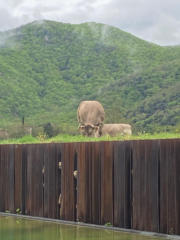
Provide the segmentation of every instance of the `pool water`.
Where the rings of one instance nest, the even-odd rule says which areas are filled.
[[[107,230],[102,230],[85,227],[81,226],[74,225],[67,225],[59,223],[54,223],[42,221],[23,219],[23,218],[0,216],[0,240],[166,240],[162,238],[144,236],[136,234],[132,234],[126,233]]]

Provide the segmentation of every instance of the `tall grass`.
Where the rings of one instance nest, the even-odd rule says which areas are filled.
[[[81,142],[100,141],[122,141],[126,140],[155,139],[167,139],[180,138],[180,133],[165,133],[151,134],[145,133],[147,134],[141,134],[129,136],[115,136],[117,137],[104,136],[100,138],[89,138],[81,136],[82,135],[77,136],[73,136],[66,134],[61,134],[52,138],[47,138],[47,136],[43,135],[39,135],[38,137],[34,137],[30,135],[24,136],[21,138],[13,138],[5,140],[0,140],[0,144],[16,144],[35,143],[41,143],[60,142]]]

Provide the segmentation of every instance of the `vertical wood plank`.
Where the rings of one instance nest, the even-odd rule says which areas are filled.
[[[5,175],[4,181],[5,181],[4,183],[6,187],[5,192],[6,199],[5,202],[5,209],[8,210],[9,210],[9,158],[8,145],[5,145],[4,148],[4,152],[5,168],[5,173],[4,177]]]
[[[86,163],[86,146],[85,142],[81,142],[80,144],[79,142],[78,160],[77,177],[77,221],[84,222],[85,222],[86,216],[85,217],[86,207],[86,197],[85,193],[86,183],[85,169]]]
[[[18,144],[16,144],[15,147],[15,210],[19,208],[20,208],[22,212],[22,185],[23,181],[22,176],[22,171],[26,169],[22,169],[22,145]]]
[[[65,164],[65,172],[66,176],[65,181],[65,190],[64,188],[66,202],[64,203],[66,204],[65,209],[65,220],[70,221],[74,221],[76,220],[75,211],[75,202],[74,185],[75,179],[73,173],[74,175],[74,163],[75,151],[75,147],[73,143],[66,143],[65,146],[65,157],[66,155]]]
[[[57,167],[55,171],[56,186],[55,191],[57,200],[58,198],[59,200],[59,198],[61,191],[61,169],[59,169],[59,162],[61,162],[62,146],[62,144],[60,143],[58,143],[55,145],[56,149],[56,165]],[[57,214],[56,212],[57,219],[60,219],[60,206],[58,203],[57,210]]]
[[[53,209],[52,207],[53,214],[53,218],[56,219],[58,218],[57,212],[58,212],[59,205],[58,204],[58,192],[56,190],[57,179],[56,178],[57,174],[56,174],[58,170],[58,162],[56,157],[56,153],[55,144],[53,143],[49,144],[51,145],[52,163],[53,161],[52,177],[53,175],[52,180],[53,180],[51,188],[52,186],[53,190]]]
[[[180,235],[180,229],[179,225],[180,221],[180,173],[179,175],[180,171],[180,139],[176,139],[175,142],[175,159],[176,167],[175,165],[176,171],[176,180],[175,178],[176,184],[176,203],[175,207],[176,206],[175,210],[176,214],[176,226],[174,234],[179,235]]]
[[[125,222],[125,146],[124,141],[119,141],[121,142],[116,142],[112,145],[114,145],[114,226],[117,227],[124,228]]]
[[[48,218],[48,186],[47,188],[48,184],[48,177],[47,179],[48,173],[48,166],[47,168],[48,160],[49,153],[48,150],[48,144],[44,144],[43,153],[44,156],[43,161],[43,196],[44,194],[43,198],[44,202],[43,203],[43,217]]]
[[[1,145],[1,184],[2,182],[1,187],[1,193],[2,195],[0,196],[3,196],[1,202],[1,206],[2,212],[4,212],[10,209],[7,209],[8,205],[7,207],[7,186],[8,188],[7,181],[7,168],[8,166],[6,160],[6,154],[7,156],[6,151],[7,153],[6,149],[6,145]]]
[[[27,175],[26,190],[26,215],[30,215],[31,213],[31,203],[30,199],[31,193],[31,184],[32,186],[31,180],[32,176],[31,175],[31,166],[32,164],[31,159],[31,155],[29,147],[29,143],[27,146]]]
[[[22,182],[21,186],[22,192],[21,197],[22,197],[21,210],[22,214],[26,214],[26,205],[27,189],[27,146],[28,145],[24,144],[20,147],[22,148],[21,152],[22,150]]]
[[[1,144],[0,147],[0,197],[1,195],[0,200],[0,212],[4,211],[2,209],[2,203],[4,196],[3,198],[2,189],[2,171],[1,173],[2,169],[2,165],[1,154]]]
[[[109,222],[113,225],[113,153],[112,142],[101,142],[101,224],[103,225]]]
[[[167,226],[168,213],[167,208],[168,210],[168,202],[167,198],[168,194],[168,168],[166,158],[166,139],[161,139],[160,141],[159,139],[160,153],[160,233],[167,233],[168,224]]]
[[[152,140],[151,143],[152,147],[151,156],[151,169],[150,167],[151,175],[151,192],[152,200],[151,198],[152,203],[151,207],[152,219],[151,231],[155,232],[159,232],[159,148],[158,141],[156,140]]]
[[[139,204],[138,209],[139,207],[138,216],[139,226],[138,230],[146,230],[146,206],[147,206],[146,202],[149,196],[147,195],[146,188],[147,190],[146,181],[146,170],[145,153],[145,141],[143,140],[139,140],[138,143],[138,155],[139,163],[138,161],[139,167]]]
[[[9,145],[6,145],[5,148],[5,157],[6,173],[5,183],[6,185],[6,199],[5,208],[9,210],[10,212],[10,205],[9,207],[10,203],[9,202],[10,198],[9,194],[10,192],[10,188],[9,175],[9,170],[10,158]]]
[[[156,140],[146,140],[146,167],[146,181],[147,179],[146,187],[147,191],[146,192],[146,231],[158,232],[159,230],[159,213],[158,192],[158,145]]]
[[[85,170],[86,182],[85,192],[86,208],[85,207],[86,212],[85,213],[86,217],[85,221],[88,223],[91,223],[92,221],[92,142],[88,142],[87,144],[86,142],[86,166]]]
[[[175,140],[173,139],[167,139],[166,142],[166,155],[168,170],[168,230],[167,234],[173,231],[174,234],[176,231],[176,226],[175,222],[176,214],[176,201],[175,203],[176,195],[176,171],[175,166],[176,168],[175,159]]]
[[[124,227],[128,229],[131,229],[131,218],[132,206],[131,189],[131,173],[132,167],[131,169],[131,164],[132,158],[131,160],[132,143],[131,141],[125,141],[125,216],[124,214],[125,218],[124,224],[125,223]]]
[[[74,177],[74,203],[75,207],[74,211],[75,221],[77,221],[77,178]],[[78,158],[79,144],[77,143],[75,143],[74,148],[75,146],[74,161],[74,170],[75,172],[78,168]]]
[[[55,192],[56,186],[56,171],[58,171],[58,165],[55,152],[55,144],[53,143],[49,144],[45,144],[44,149],[44,217],[51,218],[57,218],[57,214],[59,206],[58,205],[58,193]]]
[[[135,141],[132,142],[133,148],[133,162],[132,160],[133,168],[132,181],[133,185],[132,196],[133,194],[132,201],[133,206],[132,221],[132,228],[138,230],[139,228],[139,223],[138,225],[139,219],[139,213],[138,215],[139,209],[139,199],[140,193],[139,178],[140,174],[139,167],[138,147],[138,141],[133,140]]]
[[[90,143],[79,143],[78,157],[77,182],[77,217],[78,221],[89,223],[91,222],[91,198],[92,200],[91,193],[92,195],[91,186],[91,181],[92,183],[91,176],[92,176],[91,171],[92,164],[91,159],[91,148],[92,144]]]
[[[8,192],[9,200],[9,209],[11,213],[14,213],[16,209],[14,209],[14,198],[15,200],[14,184],[15,173],[14,171],[15,167],[14,150],[14,146],[15,145],[11,144],[7,146],[9,147],[8,148],[7,150],[9,154],[8,155],[8,160],[9,164],[8,165],[8,179],[9,185],[8,189],[9,193]]]
[[[100,219],[101,201],[101,167],[100,156],[101,152],[100,145],[101,147],[100,142],[93,142],[92,145],[92,223],[95,224],[100,224]]]
[[[65,200],[66,202],[65,195],[66,197],[65,192],[65,188],[66,184],[65,186],[66,180],[65,167],[66,151],[65,149],[66,147],[65,143],[62,143],[61,148],[61,199],[60,214],[60,218],[61,220],[65,220]]]
[[[47,176],[48,178],[48,186],[44,186],[47,187],[48,187],[48,196],[49,200],[48,213],[48,218],[54,218],[54,184],[55,178],[54,173],[53,169],[54,170],[53,151],[52,146],[51,144],[48,145],[49,155],[48,163],[47,168],[48,166],[48,171],[49,175]],[[45,174],[46,176],[46,171],[47,169],[45,165],[45,167]]]
[[[34,167],[35,165],[37,169],[37,161],[36,163],[37,155],[37,145],[35,144],[28,144],[27,147],[27,186],[26,184],[27,189],[26,206],[26,211],[27,215],[34,216],[35,216],[36,212],[36,175],[34,171]]]
[[[65,180],[64,178],[65,184],[64,192],[65,196],[65,220],[67,220],[67,221],[71,219],[71,214],[74,214],[71,212],[71,208],[72,200],[70,197],[71,187],[71,183],[74,176],[73,177],[73,173],[74,167],[71,167],[70,152],[69,144],[65,143],[64,154],[65,159],[64,160],[64,167],[63,171],[65,171]]]
[[[32,165],[36,165],[36,166],[33,172],[34,172],[33,176],[35,176],[36,180],[36,185],[34,186],[35,190],[35,196],[34,196],[36,200],[35,205],[35,216],[39,217],[43,217],[43,176],[42,171],[44,163],[43,162],[43,145],[41,144],[37,144],[36,160],[35,158],[33,162],[34,164]]]

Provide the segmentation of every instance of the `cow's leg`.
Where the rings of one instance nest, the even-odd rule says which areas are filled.
[[[77,179],[77,170],[73,172],[75,173],[73,174],[76,179]]]
[[[61,194],[59,196],[58,203],[60,206],[61,202]]]
[[[102,129],[104,125],[104,123],[100,123],[99,126],[99,137],[101,137],[102,133]]]
[[[61,162],[59,162],[59,163],[58,166],[59,164],[59,169],[61,169]]]

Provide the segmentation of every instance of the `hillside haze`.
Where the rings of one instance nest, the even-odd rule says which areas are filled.
[[[47,21],[37,21],[6,32],[0,32],[0,128],[7,127],[13,123],[20,121],[23,115],[28,123],[35,125],[51,122],[64,126],[72,126],[77,127],[76,110],[82,100],[97,100],[101,102],[106,111],[106,122],[126,122],[132,124],[134,129],[138,131],[144,130],[149,132],[175,130],[180,127],[180,46],[168,47],[162,47],[145,41],[111,26],[94,23],[87,23],[76,25]]]

